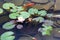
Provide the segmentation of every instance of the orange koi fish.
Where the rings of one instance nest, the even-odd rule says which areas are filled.
[[[24,4],[24,7],[30,7],[34,6],[34,3],[27,2],[29,3]]]

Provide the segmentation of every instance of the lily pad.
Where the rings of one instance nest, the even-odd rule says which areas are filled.
[[[15,9],[11,9],[10,12],[17,12],[17,11],[16,7]]]
[[[9,3],[4,3],[3,6],[4,9],[10,9]]]
[[[17,19],[19,15],[18,13],[11,13],[9,16],[10,19]]]
[[[42,17],[36,17],[38,18],[34,18],[32,19],[40,23],[44,21],[44,18]]]
[[[47,15],[47,11],[43,10],[41,10],[37,13],[41,16],[46,16]]]
[[[20,12],[21,15],[19,16],[22,17],[25,19],[30,17],[30,14],[29,13],[24,11],[25,12]]]
[[[52,34],[48,31],[44,31],[46,32],[42,32],[42,35],[48,35]]]
[[[18,11],[21,11],[25,9],[21,6],[19,6],[17,7]]]
[[[30,8],[28,11],[29,13],[33,15],[38,13],[38,9]]]
[[[9,7],[13,7],[11,8],[15,7],[15,4],[14,3],[9,3]]]
[[[12,8],[16,5],[12,3],[4,3],[3,6],[4,9],[10,9],[11,6]]]
[[[1,7],[0,9],[0,14],[2,14],[3,13],[3,9]]]
[[[8,30],[13,29],[15,26],[16,25],[10,22],[8,22],[4,24],[2,28]]]
[[[1,36],[1,40],[14,40],[15,38],[16,37],[12,35],[15,34],[11,31],[10,31],[3,33]]]

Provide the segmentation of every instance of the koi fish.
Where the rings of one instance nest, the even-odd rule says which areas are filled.
[[[24,7],[31,7],[35,4],[33,3],[29,3],[31,2],[24,4]]]

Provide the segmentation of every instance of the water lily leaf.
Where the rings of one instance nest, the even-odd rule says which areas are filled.
[[[1,7],[0,9],[0,14],[2,14],[3,13],[3,9]]]
[[[52,34],[48,31],[44,31],[46,32],[42,32],[42,35],[48,35]]]
[[[43,24],[42,26],[47,30],[50,31],[54,28],[52,26],[48,26]]]
[[[31,14],[33,14],[33,15],[38,13],[38,9],[31,8],[27,11]]]
[[[14,40],[15,38],[16,37],[12,35],[15,34],[11,31],[10,31],[3,33],[1,36],[1,40]]]
[[[25,9],[21,6],[18,6],[17,9],[19,11],[21,11]]]
[[[40,23],[44,21],[44,18],[43,17],[39,17],[40,20],[39,21]]]
[[[12,8],[16,5],[12,3],[4,3],[3,6],[4,9],[10,9],[11,6]]]
[[[6,40],[9,39],[10,40],[14,40],[15,38],[15,36],[10,36],[6,38]]]
[[[9,18],[13,19],[17,19],[19,15],[18,13],[11,13],[9,16]]]
[[[10,9],[9,3],[4,3],[3,6],[4,9]]]
[[[22,17],[25,19],[30,17],[30,14],[27,12],[20,12],[21,15],[19,16]]]
[[[42,17],[36,17],[38,18],[34,18],[32,19],[40,23],[44,21],[44,18]]]
[[[3,25],[3,29],[9,30],[14,28],[15,26],[16,25],[10,22],[8,22]]]
[[[11,9],[10,12],[17,12],[17,9]]]
[[[41,16],[46,16],[47,12],[48,11],[42,10],[41,10],[37,13]]]
[[[14,3],[9,3],[9,7],[13,7],[11,8],[15,7],[15,4]]]

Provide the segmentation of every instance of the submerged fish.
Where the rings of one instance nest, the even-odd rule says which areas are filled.
[[[25,4],[24,3],[24,7],[31,7],[35,4],[33,3],[29,2]]]

